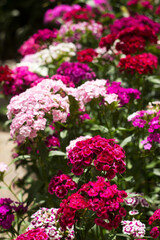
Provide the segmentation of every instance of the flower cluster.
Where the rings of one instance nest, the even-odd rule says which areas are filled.
[[[49,48],[46,48],[34,54],[27,55],[24,57],[19,65],[20,66],[25,65],[23,66],[28,66],[30,71],[35,72],[37,72],[39,68],[45,65],[55,62],[59,60],[64,61],[70,61],[71,58],[76,55],[76,46],[72,43],[60,43],[56,46],[50,45]],[[49,72],[45,73],[48,74],[48,73]]]
[[[142,110],[134,113],[128,117],[128,121],[132,121],[132,125],[135,127],[142,128],[148,129],[147,130],[149,134],[146,139],[141,142],[144,146],[144,149],[146,149],[150,150],[152,146],[152,143],[155,142],[160,143],[160,131],[159,133],[160,125],[160,111],[159,107],[160,103],[158,102],[152,102],[154,103],[150,103],[147,110]],[[155,105],[157,106],[154,106]]]
[[[0,83],[7,82],[13,81],[12,80],[12,76],[11,78],[12,72],[12,70],[6,65],[4,66],[0,66]]]
[[[27,211],[27,208],[23,206],[23,204],[19,202],[15,202],[13,201],[9,198],[0,198],[0,226],[4,229],[10,229],[11,227],[11,225],[14,220],[14,215],[15,213],[19,214],[24,213]]]
[[[60,142],[59,138],[53,135],[49,135],[49,137],[48,135],[45,141],[45,143],[47,147],[50,151],[55,149],[56,147],[60,147]]]
[[[82,8],[74,9],[65,13],[63,17],[63,19],[65,22],[70,21],[72,21],[76,23],[82,21],[88,21],[94,19],[96,15],[93,13],[92,9],[88,7],[89,8]]]
[[[71,6],[72,5],[63,4],[61,4],[57,6],[53,9],[49,9],[45,12],[44,19],[44,23],[46,24],[51,22],[54,21],[59,24],[60,22],[61,24],[61,17],[66,13],[69,11],[73,10],[74,9],[79,9],[80,7],[79,5],[75,4]]]
[[[129,103],[130,99],[131,98],[138,99],[140,98],[140,94],[141,94],[139,90],[131,88],[124,88],[121,86],[121,82],[112,82],[110,85],[108,81],[107,86],[108,84],[107,91],[108,94],[112,94],[113,93],[118,95],[118,99],[120,102],[121,106],[125,105],[125,104]]]
[[[149,223],[150,225],[154,223],[160,224],[160,209],[157,209],[154,213],[149,219]]]
[[[10,131],[12,138],[16,138],[17,142],[24,142],[26,138],[32,139],[36,137],[38,131],[46,129],[47,120],[51,118],[51,121],[55,122],[59,121],[61,122],[65,122],[69,113],[69,103],[68,96],[62,97],[58,92],[62,89],[67,87],[60,81],[56,81],[49,79],[47,79],[42,81],[36,86],[29,89],[19,95],[12,98],[8,107],[8,112],[7,114],[9,119],[13,118],[12,123],[10,129],[12,130]]]
[[[67,228],[65,232],[59,225],[59,223],[56,218],[57,213],[58,209],[54,208],[49,209],[47,208],[41,208],[35,213],[30,217],[33,218],[33,219],[30,224],[28,228],[27,227],[28,232],[31,231],[35,232],[34,231],[34,230],[39,229],[44,232],[44,236],[49,236],[46,239],[51,240],[59,240],[63,239],[70,240],[74,239],[74,231],[72,227],[71,229]],[[16,240],[20,240],[22,239],[18,239]],[[24,235],[27,234],[26,232]],[[45,239],[44,237],[43,240],[45,240]],[[36,239],[37,240],[40,238]]]
[[[71,87],[75,87],[74,83],[71,81],[69,76],[59,75],[61,74],[56,74],[52,76],[51,75],[51,79],[56,80],[61,80],[66,86]]]
[[[11,79],[11,80],[9,79],[3,82],[2,89],[4,94],[7,96],[9,95],[12,96],[18,95],[18,94],[23,92],[30,87],[37,84],[39,82],[43,80],[45,78],[40,77],[35,73],[29,71],[27,66],[23,66],[21,67],[17,67],[12,70],[12,74],[10,75]]]
[[[38,32],[36,33],[23,43],[19,49],[18,52],[23,56],[30,54],[33,54],[45,48],[46,48],[47,45],[52,43],[54,38],[56,38],[57,34],[58,31],[56,29],[52,30],[46,29],[41,29],[43,30],[38,30]]]
[[[118,144],[114,143],[114,139],[106,139],[99,136],[96,136],[85,140],[79,141],[78,141],[73,149],[70,149],[68,153],[68,164],[72,164],[72,171],[75,175],[79,175],[83,174],[85,168],[89,166],[94,166],[98,171],[102,171],[105,173],[105,177],[108,179],[113,179],[116,175],[118,173],[122,174],[125,170],[125,161],[124,163],[125,155],[124,151]]]
[[[77,60],[80,62],[91,62],[95,59],[94,58],[98,56],[98,54],[94,49],[90,48],[77,52]]]
[[[157,33],[159,33],[160,29],[160,23],[155,22],[151,19],[148,17],[144,15],[140,15],[136,14],[135,16],[124,17],[116,20],[114,22],[110,27],[111,33],[115,33],[118,34],[121,30],[129,27],[133,27],[138,25],[139,26],[145,26],[147,25]]]
[[[101,48],[106,47],[107,50],[109,50],[111,46],[112,46],[116,39],[116,37],[117,35],[113,33],[110,33],[112,34],[108,34],[107,36],[101,38],[100,42],[99,43],[99,47]]]
[[[116,39],[117,39],[121,40],[116,44],[116,48],[118,51],[122,51],[125,54],[130,54],[144,51],[145,47],[147,42],[152,43],[157,43],[157,37],[153,29],[146,25],[147,26],[136,26],[124,29],[117,35]]]
[[[79,103],[81,111],[85,111],[85,105],[91,101],[92,99],[96,99],[100,98],[102,104],[107,105],[112,103],[113,102],[119,103],[118,102],[118,95],[114,93],[107,93],[106,86],[107,81],[103,79],[97,79],[94,81],[86,81],[85,83],[74,89],[70,89],[68,90],[69,94],[75,97],[75,98]],[[102,100],[103,98],[103,102]]]
[[[112,46],[115,41],[116,41],[116,43],[115,47],[117,51],[120,51],[125,54],[130,54],[138,52],[141,52],[145,50],[145,47],[148,42],[151,43],[157,43],[157,37],[155,31],[151,29],[148,25],[142,26],[137,25],[135,26],[129,27],[122,30],[118,33],[117,34],[113,33],[110,34],[102,38],[99,44],[100,47],[106,47],[108,50]]]
[[[140,0],[131,0],[127,2],[127,5],[130,6],[138,4],[140,4],[141,7],[144,7],[148,9],[153,10],[153,6],[151,5],[150,1]]]
[[[152,238],[158,238],[160,235],[160,209],[157,209],[149,219],[148,221],[150,225],[154,225],[155,226],[151,229],[150,234]]]
[[[35,239],[33,240],[38,240],[42,239],[45,240],[49,240],[49,238],[47,234],[46,234],[44,229],[40,228],[36,228],[36,229],[29,230],[23,234],[19,235],[15,240],[31,240]]]
[[[50,194],[54,194],[54,192],[56,196],[60,198],[64,198],[68,193],[68,190],[73,190],[77,188],[77,185],[72,179],[69,175],[64,174],[60,174],[60,175],[52,177],[52,179],[51,179],[49,184],[48,191]]]
[[[108,230],[116,229],[119,225],[122,219],[122,217],[126,215],[126,211],[121,205],[124,199],[127,195],[125,191],[117,189],[117,185],[112,185],[108,182],[102,177],[96,177],[99,179],[96,181],[91,181],[82,185],[78,192],[73,194],[66,199],[60,204],[60,208],[57,213],[58,213],[59,221],[62,228],[64,229],[68,226],[72,226],[76,219],[75,214],[78,210],[87,209],[91,211],[95,212],[96,216],[94,217],[94,221],[96,224],[105,228]],[[84,215],[83,211],[80,212]]]
[[[96,76],[95,74],[89,66],[88,68],[88,65],[77,62],[65,62],[60,65],[60,66],[57,70],[57,74],[64,75],[64,76],[68,76],[70,77],[70,81],[76,84],[84,80],[91,80],[95,78]]]
[[[145,233],[145,223],[144,225],[141,221],[134,219],[132,221],[128,221],[126,220],[122,221],[123,229],[123,233],[129,235],[130,235],[137,238],[140,237],[144,237]]]
[[[134,193],[134,196],[127,199],[125,199],[125,201],[126,205],[130,206],[134,208],[139,204],[141,204],[142,207],[144,207],[148,208],[149,206],[149,205],[145,198],[143,198],[143,194],[141,193],[142,194]]]
[[[64,41],[71,42],[77,42],[79,46],[79,44],[84,37],[87,39],[87,38],[100,39],[102,35],[103,27],[100,23],[98,23],[93,20],[89,22],[80,22],[76,24],[75,24],[71,22],[67,22],[66,24],[62,25],[58,33],[59,37]]]
[[[142,53],[144,54],[139,54],[135,56],[128,55],[125,57],[120,59],[118,66],[119,67],[121,72],[124,71],[133,74],[136,72],[140,74],[152,74],[153,70],[157,68],[158,64],[158,58],[154,55],[150,53]]]

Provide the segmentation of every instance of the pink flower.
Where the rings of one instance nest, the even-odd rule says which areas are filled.
[[[0,162],[0,172],[4,172],[8,170],[8,168],[7,164],[3,163],[5,162]]]
[[[150,232],[151,237],[154,238],[158,238],[160,234],[160,232],[158,228],[159,227],[153,227]]]
[[[23,234],[19,235],[16,239],[17,240],[34,240],[32,239],[37,240],[49,240],[49,238],[47,234],[45,233],[44,229],[40,228],[36,228],[38,229],[29,230]]]

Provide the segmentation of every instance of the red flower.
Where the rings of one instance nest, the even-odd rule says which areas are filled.
[[[80,62],[92,62],[95,56],[96,57],[98,55],[94,49],[90,48],[77,52],[77,60]]]
[[[158,60],[156,56],[151,54],[152,53],[145,53],[134,56],[128,55],[124,58],[121,58],[119,63],[118,65],[120,68],[121,73],[123,71],[124,71],[128,72],[132,74],[136,72],[138,72],[140,74],[148,74],[153,72],[154,68],[157,68],[158,64]]]

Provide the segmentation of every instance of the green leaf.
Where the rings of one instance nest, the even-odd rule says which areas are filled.
[[[160,85],[160,79],[155,78],[152,76],[153,77],[149,77],[147,80],[152,83]]]
[[[100,131],[104,133],[108,133],[108,128],[105,127],[101,125],[94,124],[91,128],[92,131]]]
[[[9,165],[10,165],[20,160],[25,160],[30,159],[30,155],[20,155],[22,156],[18,156],[18,157],[13,159],[10,163]]]
[[[159,168],[155,168],[154,170],[153,168],[153,172],[156,176],[160,176],[160,169]]]
[[[60,132],[60,136],[63,140],[67,135],[68,131],[67,130],[63,130],[65,131]]]
[[[131,142],[133,135],[132,135],[128,137],[123,140],[120,145],[122,147],[126,146],[129,142]]]
[[[49,157],[56,156],[66,156],[66,153],[65,153],[61,151],[50,151],[49,153]]]

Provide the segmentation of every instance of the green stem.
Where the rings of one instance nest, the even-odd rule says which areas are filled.
[[[101,226],[99,227],[100,229],[101,240],[105,240],[103,232],[103,228]]]
[[[19,200],[17,196],[13,191],[9,185],[3,180],[4,185],[7,187],[17,200],[19,201]]]

